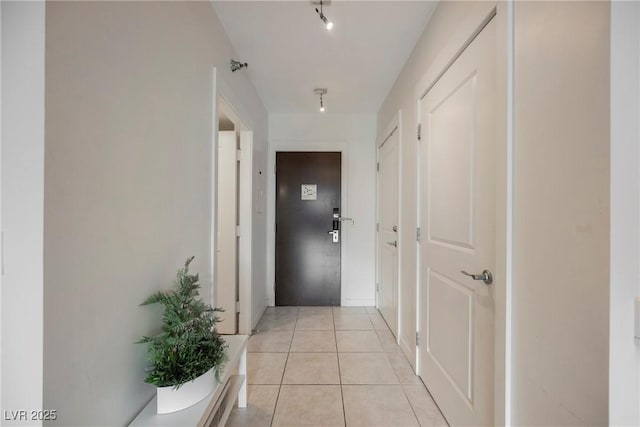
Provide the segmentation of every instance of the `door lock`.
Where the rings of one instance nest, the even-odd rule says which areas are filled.
[[[339,243],[340,218],[340,215],[339,208],[333,208],[332,223],[332,230],[328,232],[328,233],[332,235],[332,242],[335,243]]]

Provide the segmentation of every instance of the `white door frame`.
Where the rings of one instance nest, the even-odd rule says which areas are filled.
[[[240,135],[240,167],[239,212],[240,232],[238,257],[237,261],[239,265],[239,292],[240,310],[238,328],[238,334],[251,334],[252,298],[252,186],[253,132],[246,123],[225,95],[218,90],[217,70],[213,68],[213,93],[214,97],[213,126],[212,171],[212,196],[211,233],[211,305],[215,307],[217,263],[216,248],[218,202],[217,197],[217,182],[218,122],[219,114],[222,113],[232,121]]]
[[[380,149],[385,142],[390,138],[394,131],[398,133],[398,192],[398,228],[402,231],[402,208],[403,204],[402,193],[402,173],[400,173],[402,161],[402,132],[401,128],[402,112],[400,109],[394,116],[377,139],[376,144],[376,164],[379,165],[379,155]],[[401,339],[404,326],[402,323],[402,284],[401,280],[402,250],[402,234],[399,230],[397,238],[398,245],[397,250],[397,261],[398,265],[397,276],[397,330],[396,343],[402,347],[406,355],[413,354],[409,346],[405,341]],[[379,232],[376,228],[376,307],[379,308],[379,285],[380,281],[379,272],[380,268],[379,249]],[[379,201],[380,199],[379,189],[380,191],[379,170],[376,174],[376,226],[380,221]]]
[[[2,289],[3,291],[2,279],[4,275],[4,246],[3,241],[4,235],[2,230],[2,186],[0,181],[0,409],[5,407],[2,403],[2,365],[2,307]],[[2,104],[0,101],[0,178],[2,175]],[[2,81],[2,35],[0,30],[0,82]],[[0,3],[0,24],[2,21],[2,6]],[[0,100],[2,100],[2,85],[0,84]]]
[[[640,425],[640,390],[637,385],[640,380],[640,338],[634,338],[634,298],[640,296],[640,267],[638,263],[640,252],[640,129],[637,122],[640,117],[640,33],[640,3],[615,1],[611,3],[611,92],[610,225],[610,272],[609,401],[609,425]]]
[[[493,286],[495,301],[494,389],[495,413],[494,425],[510,425],[511,345],[511,317],[512,261],[511,257],[513,237],[512,229],[513,183],[513,30],[514,21],[512,2],[500,1],[495,3],[479,4],[465,19],[419,81],[414,90],[414,98],[416,102],[416,124],[421,122],[420,101],[476,36],[492,18],[496,20],[497,28],[497,60],[496,75],[497,99],[504,101],[497,104],[496,143],[496,263]],[[416,326],[419,332],[420,318],[420,279],[421,261],[420,244],[417,242],[417,271]],[[421,228],[421,178],[423,169],[417,155],[418,168],[417,203],[417,225]],[[421,347],[417,347],[417,373],[421,374],[420,357]]]
[[[3,26],[0,37],[4,37],[0,48],[4,59],[1,70],[3,91],[0,104],[1,146],[2,192],[0,196],[2,236],[2,271],[0,275],[0,299],[8,303],[4,310],[0,310],[0,325],[5,331],[0,333],[3,344],[0,354],[0,367],[4,366],[0,380],[0,389],[10,390],[0,395],[3,410],[43,410],[44,380],[44,254],[45,130],[45,68],[46,2],[1,2],[0,13]],[[42,421],[33,419],[32,425],[42,426]],[[4,243],[11,249],[4,251]],[[18,308],[29,306],[29,311]]]
[[[269,143],[267,166],[268,173],[267,182],[267,300],[267,306],[275,306],[275,198],[276,190],[275,173],[276,152],[341,152],[341,216],[348,216],[347,195],[347,143],[342,141],[329,141],[325,142],[319,141],[275,140]],[[341,291],[341,305],[345,305],[345,287],[346,265],[348,257],[347,251],[349,238],[349,230],[343,222],[341,226],[341,277],[340,281]]]
[[[239,215],[240,227],[238,269],[240,312],[238,328],[239,333],[247,335],[251,333],[252,325],[252,244],[252,188],[253,132],[249,130],[239,130],[241,151],[240,156]]]

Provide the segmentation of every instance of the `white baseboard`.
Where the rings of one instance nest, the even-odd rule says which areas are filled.
[[[415,346],[412,347],[412,344],[408,343],[404,340],[402,336],[401,336],[399,340],[399,345],[403,353],[404,353],[415,372],[416,370],[416,355]],[[412,352],[412,348],[414,349]]]
[[[256,315],[252,319],[251,331],[254,331],[257,327],[257,325],[264,314],[267,308],[266,304],[265,306],[261,307]]]
[[[353,306],[357,307],[361,306],[370,307],[375,307],[375,302],[376,304],[375,298],[344,298],[341,302],[342,307],[343,306]]]

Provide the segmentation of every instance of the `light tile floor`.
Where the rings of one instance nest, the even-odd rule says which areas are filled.
[[[258,324],[256,333],[250,338],[248,349],[248,408],[234,408],[227,425],[232,427],[309,426],[446,427],[447,423],[424,386],[397,345],[384,320],[374,308],[354,307],[273,307],[268,309]]]

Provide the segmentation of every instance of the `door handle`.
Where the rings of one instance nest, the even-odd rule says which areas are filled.
[[[461,269],[461,273],[472,278],[474,280],[480,280],[484,282],[484,283],[488,285],[492,284],[493,280],[493,278],[492,274],[489,270],[485,270],[480,274],[472,274],[467,272]]]
[[[388,242],[390,241],[386,242],[387,244],[387,245],[395,247],[397,247],[397,241]]]

